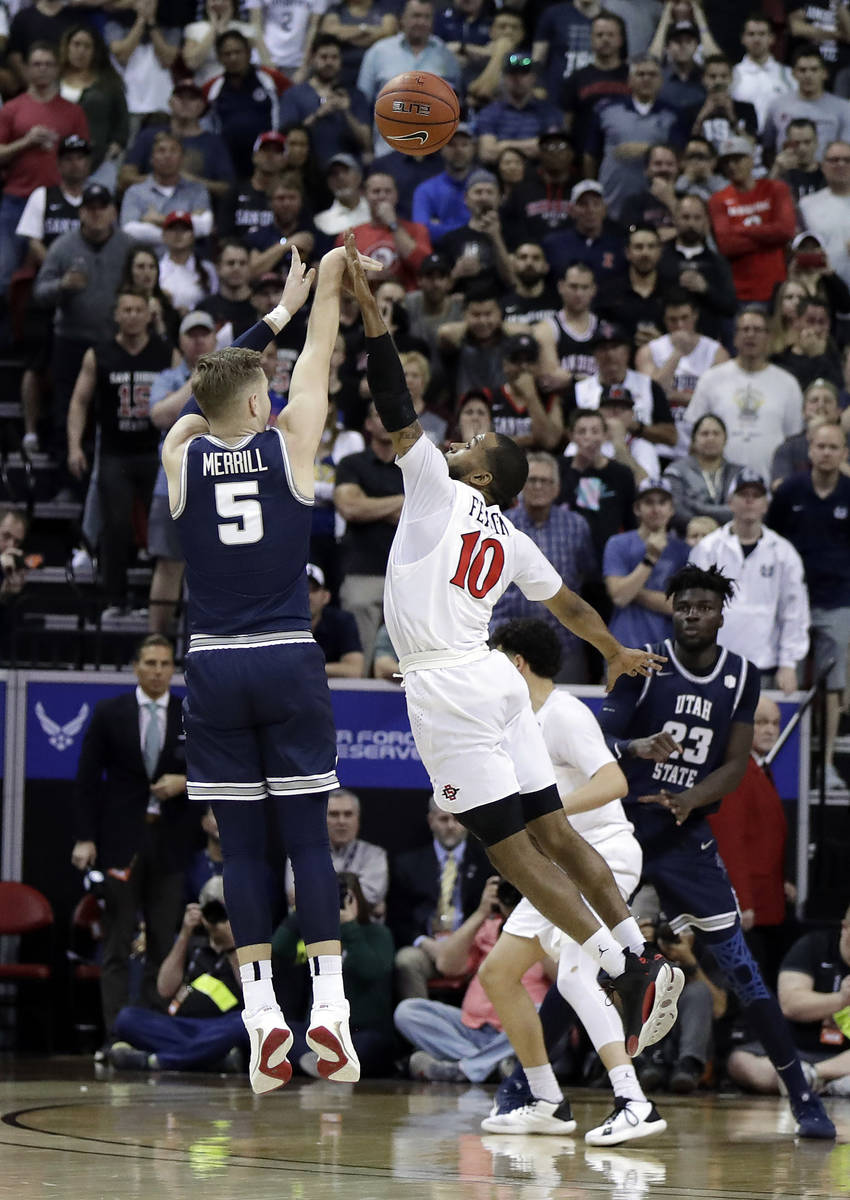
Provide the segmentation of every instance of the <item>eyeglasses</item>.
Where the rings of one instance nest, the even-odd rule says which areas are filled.
[[[831,165],[845,165],[850,163],[850,156],[842,156],[840,157],[826,157],[823,161]]]
[[[511,53],[506,60],[506,65],[513,67],[519,67],[523,69],[529,69],[534,66],[534,61],[531,56],[517,53]]]
[[[557,485],[558,481],[549,477],[539,477],[529,476],[527,480],[527,486],[534,486],[532,485],[540,486],[553,487]]]

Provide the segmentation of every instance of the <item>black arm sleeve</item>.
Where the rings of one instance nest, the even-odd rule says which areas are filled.
[[[235,347],[250,349],[263,352],[268,344],[275,339],[275,335],[265,321],[261,319],[231,343]],[[192,394],[180,414],[181,417],[189,414],[202,415],[202,411],[195,398]]]
[[[399,431],[414,423],[417,418],[406,382],[402,365],[391,336],[388,332],[376,338],[366,338],[368,352],[367,367],[367,379],[371,395],[385,429],[390,433]]]

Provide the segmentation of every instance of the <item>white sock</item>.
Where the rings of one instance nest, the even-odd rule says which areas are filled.
[[[556,1104],[560,1104],[564,1098],[552,1069],[551,1065],[548,1061],[545,1065],[532,1068],[523,1068],[532,1094],[536,1098]]]
[[[275,1008],[279,1006],[273,987],[271,967],[271,962],[268,958],[250,962],[240,966],[240,978],[242,985],[245,1011],[250,1014],[264,1008]]]
[[[616,978],[625,971],[625,959],[623,950],[606,927],[600,926],[591,937],[582,944],[582,950],[586,953],[604,969],[611,978]]]
[[[320,955],[309,958],[310,971],[312,980],[314,1006],[321,1005],[336,1004],[345,1002],[342,974],[342,960],[341,955]]]
[[[615,1095],[629,1100],[648,1103],[647,1099],[639,1083],[635,1069],[631,1064],[612,1067],[608,1073],[610,1082]]]
[[[612,928],[611,932],[621,946],[636,954],[642,954],[645,940],[635,919],[630,916],[622,921],[616,926]]]

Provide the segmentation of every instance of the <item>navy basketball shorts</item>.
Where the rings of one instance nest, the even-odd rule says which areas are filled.
[[[205,803],[224,800],[263,800],[267,794],[284,796],[329,791],[339,786],[336,774],[336,734],[322,651],[313,641],[248,648],[208,649],[188,653],[185,672],[187,694],[184,704],[188,791],[190,799]]]
[[[739,916],[737,899],[717,849],[717,845],[708,822],[701,820],[689,823],[669,837],[644,845],[643,880],[652,884],[658,893],[662,911],[677,934],[690,927],[707,942],[726,940],[737,927]]]

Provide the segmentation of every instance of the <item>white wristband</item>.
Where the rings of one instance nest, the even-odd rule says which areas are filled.
[[[282,329],[292,320],[292,315],[283,304],[279,304],[270,312],[265,316],[265,320],[274,324]]]

